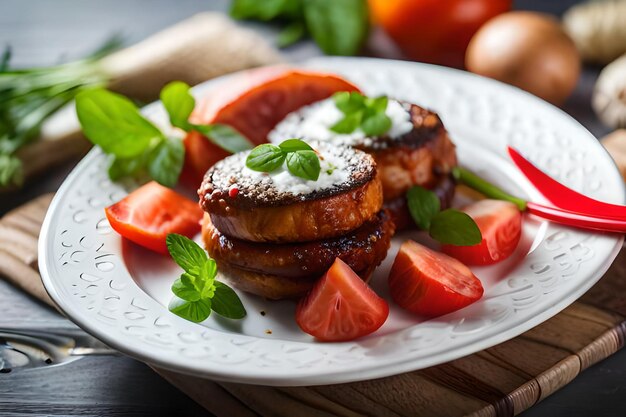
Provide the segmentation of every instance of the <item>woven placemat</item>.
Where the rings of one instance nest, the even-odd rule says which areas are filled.
[[[271,387],[215,382],[155,369],[161,375],[216,416],[379,416],[511,416],[519,413],[566,385],[583,370],[617,351],[623,346],[626,327],[626,252],[622,251],[601,281],[579,300],[551,319],[516,338],[464,358],[431,368],[380,379],[345,384],[305,387]],[[53,305],[42,286],[37,269],[37,236],[52,195],[45,195],[9,213],[0,220],[0,274],[21,288],[47,303]]]

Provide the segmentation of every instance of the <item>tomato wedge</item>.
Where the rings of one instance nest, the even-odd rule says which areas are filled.
[[[296,310],[296,321],[302,330],[322,341],[336,342],[352,340],[370,334],[382,326],[389,314],[388,304],[381,298],[344,262],[337,258],[329,270],[316,284],[306,297],[300,300]]]
[[[508,258],[515,250],[521,238],[522,215],[517,207],[512,203],[505,201],[486,199],[469,205],[461,210],[473,218],[480,230],[483,238],[480,244],[471,246],[442,245],[442,251],[468,265],[490,265]]]
[[[198,132],[194,131],[188,133],[184,140],[185,152],[185,158],[182,172],[181,173],[181,182],[193,188],[198,188],[204,177],[207,170],[216,163],[231,154],[212,142]]]
[[[267,135],[285,116],[301,107],[326,98],[339,91],[358,91],[358,87],[335,75],[291,69],[284,67],[268,67],[241,72],[222,84],[203,100],[198,102],[191,119],[193,123],[220,123],[230,125],[256,144],[267,142]],[[185,138],[187,170],[192,172],[195,180],[199,183],[207,170],[216,162],[224,158],[224,151],[200,135],[192,133]]]
[[[166,237],[168,233],[176,233],[191,237],[198,233],[203,212],[197,203],[155,182],[149,182],[131,193],[123,199],[105,209],[106,216],[112,228],[125,238],[137,244],[159,253],[167,254]]]
[[[481,283],[468,267],[457,260],[444,254],[429,249],[413,241],[409,240],[403,243],[395,259],[390,272],[389,279],[390,292],[393,299],[399,306],[414,313],[430,317],[434,317],[450,313],[460,309],[474,302],[482,297],[484,291]]]

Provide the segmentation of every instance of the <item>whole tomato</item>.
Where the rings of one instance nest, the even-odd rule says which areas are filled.
[[[395,42],[407,57],[413,60],[461,68],[464,62],[465,51],[474,33],[489,19],[511,9],[513,0],[368,0],[373,18]]]

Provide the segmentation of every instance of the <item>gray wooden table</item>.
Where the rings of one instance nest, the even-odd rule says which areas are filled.
[[[63,416],[175,416],[205,416],[209,414],[163,380],[144,364],[124,356],[84,358],[62,366],[0,374],[0,416],[31,416],[40,415]],[[0,0],[0,47],[10,43],[14,52],[14,65],[19,66],[44,65],[79,57],[91,51],[113,33],[121,33],[129,44],[204,9],[225,10],[229,3],[225,0],[81,0]],[[569,385],[525,413],[525,417],[548,416],[623,416],[626,405],[626,349],[586,371]],[[0,326],[19,323],[29,326],[73,327],[71,323],[47,307],[23,294],[5,282],[0,281]],[[564,108],[599,138],[607,132],[594,116],[589,106],[589,99],[598,69],[586,68],[576,93]],[[0,200],[0,215],[39,194],[55,190],[72,167],[67,166],[57,170],[18,194]],[[518,0],[515,7],[540,10],[560,15],[575,0]],[[312,43],[303,43],[284,51],[294,61],[320,54]],[[275,31],[253,24],[271,39]]]

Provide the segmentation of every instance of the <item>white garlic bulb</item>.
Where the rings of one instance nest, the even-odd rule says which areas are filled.
[[[626,127],[626,54],[605,67],[601,72],[594,89],[592,100],[592,106],[599,118],[607,125],[615,128]]]
[[[605,0],[601,1],[590,1],[574,6],[567,11],[563,17],[563,24],[566,31],[574,41],[584,61],[607,64],[626,52],[626,0]]]

